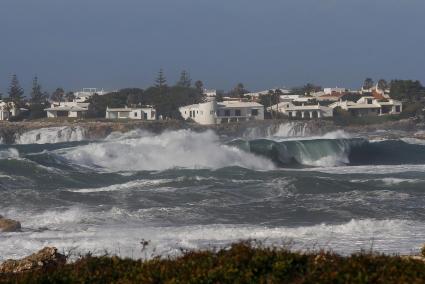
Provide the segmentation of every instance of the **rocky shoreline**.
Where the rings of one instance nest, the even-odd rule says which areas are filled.
[[[44,120],[17,122],[0,122],[0,142],[4,144],[11,144],[15,143],[16,138],[26,132],[43,128],[64,127],[79,127],[84,129],[85,138],[89,140],[103,139],[113,132],[126,132],[137,129],[140,129],[155,133],[159,133],[169,130],[189,129],[193,131],[199,131],[214,130],[218,135],[237,136],[247,136],[246,134],[252,132],[260,136],[266,136],[277,131],[283,124],[291,124],[292,130],[295,134],[303,132],[309,135],[322,135],[329,132],[340,130],[355,134],[370,133],[383,131],[377,135],[386,138],[398,138],[407,136],[421,139],[425,139],[425,123],[414,119],[403,119],[405,120],[393,121],[379,124],[365,125],[340,126],[329,120],[313,120],[305,121],[283,120],[268,120],[205,126],[178,120],[158,121],[122,121],[88,120],[71,121],[63,120]]]

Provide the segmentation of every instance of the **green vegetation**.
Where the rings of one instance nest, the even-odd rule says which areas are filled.
[[[185,252],[181,257],[164,259],[156,258],[146,261],[126,259],[106,256],[100,257],[85,256],[74,263],[55,268],[16,275],[3,275],[0,279],[0,283],[425,283],[425,264],[424,260],[397,256],[391,256],[362,252],[345,257],[329,252],[312,252],[306,253],[292,252],[285,249],[267,248],[255,246],[247,242],[243,242],[233,245],[227,249],[216,251]]]
[[[105,117],[106,109],[108,107],[112,108],[128,106],[132,107],[146,105],[151,105],[156,108],[158,115],[160,115],[164,118],[172,118],[177,119],[181,117],[178,108],[185,105],[200,103],[204,100],[204,95],[197,88],[177,86],[170,87],[163,85],[164,86],[151,87],[145,90],[135,88],[129,89],[123,89],[119,91],[100,96],[95,94],[90,99],[91,104],[90,115],[92,117]]]

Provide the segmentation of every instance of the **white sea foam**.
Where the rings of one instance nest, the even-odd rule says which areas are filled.
[[[56,153],[58,153],[73,163],[91,167],[100,167],[105,170],[110,171],[164,170],[177,167],[184,168],[211,168],[215,169],[230,166],[239,166],[252,169],[263,170],[269,170],[274,169],[273,163],[266,159],[243,151],[239,149],[221,144],[217,135],[213,131],[208,131],[201,133],[197,133],[187,130],[180,130],[178,131],[165,132],[159,135],[137,136],[129,139],[106,141],[100,142],[63,150]]]
[[[398,178],[386,177],[388,178],[369,179],[356,179],[350,180],[350,182],[357,183],[376,182],[381,182],[385,185],[387,186],[398,185],[404,183],[410,183],[410,184],[422,182],[422,180],[418,179],[412,179]]]
[[[424,139],[410,138],[402,138],[401,140],[406,143],[416,145],[425,145],[425,141]]]
[[[85,136],[85,130],[80,127],[72,127],[67,126],[63,127],[56,127],[42,128],[29,131],[17,136],[15,140],[16,144],[39,144],[56,143],[65,142],[80,141],[84,140]]]
[[[9,149],[1,150],[0,151],[0,159],[15,159],[19,158],[19,151],[17,149],[13,148],[7,148]]]
[[[421,237],[425,231],[425,223],[401,220],[382,220],[366,219],[364,220],[352,220],[343,224],[320,224],[311,226],[293,227],[269,227],[246,225],[200,225],[177,227],[157,227],[129,224],[112,224],[87,228],[75,227],[68,223],[63,230],[35,232],[13,233],[0,234],[0,260],[8,258],[18,258],[29,254],[45,246],[55,246],[64,251],[73,249],[81,253],[89,251],[100,254],[107,250],[112,253],[130,257],[147,257],[157,255],[176,255],[180,253],[180,249],[193,249],[223,246],[244,239],[255,239],[261,241],[266,245],[282,245],[292,241],[291,249],[302,249],[321,248],[330,249],[345,254],[364,249],[372,248],[377,251],[391,253],[410,253],[421,245]],[[149,240],[150,244],[145,252],[141,252],[140,240]]]
[[[417,165],[406,164],[402,165],[375,165],[353,166],[330,166],[318,168],[311,168],[301,169],[300,171],[314,171],[333,174],[389,174],[393,173],[414,172],[425,172],[425,165]],[[299,171],[300,170],[295,169],[291,169],[295,171]]]
[[[68,190],[72,192],[83,193],[90,193],[103,192],[122,191],[131,189],[149,187],[158,185],[170,182],[173,181],[170,179],[163,179],[159,180],[136,180],[121,184],[116,184],[104,187],[96,188],[74,189]]]

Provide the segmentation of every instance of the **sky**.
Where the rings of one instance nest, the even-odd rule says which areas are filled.
[[[0,92],[6,93],[12,74],[16,74],[28,94],[33,76],[37,75],[44,89],[50,91],[60,86],[67,90],[77,90],[84,87],[94,87],[112,90],[128,87],[146,88],[152,84],[160,68],[163,68],[169,84],[175,83],[182,69],[189,71],[193,80],[201,79],[206,87],[227,90],[241,82],[251,91],[282,87],[294,87],[310,82],[329,87],[342,86],[358,88],[366,77],[392,79],[413,79],[425,82],[425,0],[174,0],[0,0]]]

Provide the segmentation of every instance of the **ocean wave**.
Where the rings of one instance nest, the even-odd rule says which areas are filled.
[[[412,184],[416,183],[425,182],[419,179],[414,179],[398,178],[386,177],[388,178],[372,179],[358,179],[350,180],[350,182],[357,183],[376,182],[381,182],[385,185],[387,186],[398,185],[404,183],[408,183]]]
[[[187,130],[180,130],[167,132],[157,135],[118,140],[98,142],[59,151],[57,153],[71,162],[80,165],[96,168],[100,168],[109,171],[129,171],[164,170],[174,168],[189,168],[196,169],[207,168],[214,169],[233,166],[238,166],[251,169],[264,170],[270,170],[274,169],[273,163],[266,158],[245,152],[235,147],[221,144],[217,135],[211,131],[207,131],[202,133],[198,133]]]
[[[136,180],[121,184],[116,184],[104,187],[96,188],[73,189],[68,190],[71,192],[80,193],[90,193],[105,192],[120,191],[138,188],[148,187],[160,185],[166,183],[174,181],[170,179],[162,179],[160,180]]]
[[[0,248],[0,259],[21,257],[37,250],[46,245],[58,247],[62,251],[73,250],[77,253],[93,252],[95,254],[102,254],[106,250],[113,254],[117,254],[124,257],[146,257],[174,255],[181,253],[181,249],[198,249],[225,246],[240,240],[254,239],[268,246],[285,246],[295,250],[318,249],[329,249],[344,254],[355,252],[363,249],[391,253],[412,253],[412,248],[421,246],[421,240],[412,236],[422,236],[425,229],[425,223],[402,220],[386,220],[364,219],[362,220],[354,220],[341,224],[320,224],[311,226],[289,227],[272,227],[241,225],[226,225],[220,224],[173,227],[156,227],[128,224],[103,226],[86,229],[69,226],[64,231],[55,231],[47,230],[39,232],[10,233],[0,235],[0,240],[3,244]],[[140,242],[142,239],[151,241],[145,251],[141,252]]]
[[[0,151],[0,159],[18,159],[20,157],[19,152],[17,149],[13,148],[7,148],[9,149],[1,150]]]

